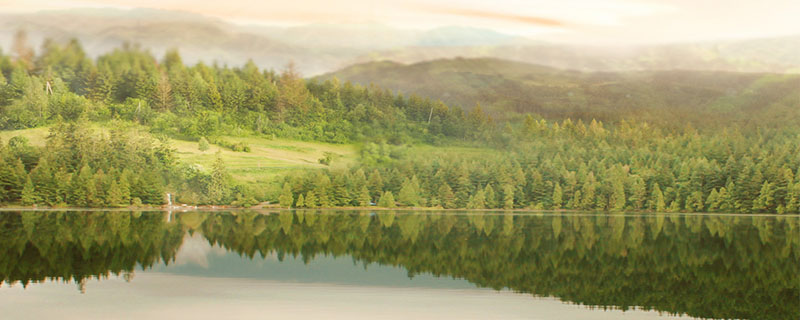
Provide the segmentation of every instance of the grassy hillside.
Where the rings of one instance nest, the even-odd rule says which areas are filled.
[[[356,163],[356,148],[352,145],[338,145],[316,142],[295,141],[282,139],[270,139],[263,137],[236,137],[224,136],[219,139],[235,142],[243,142],[250,146],[251,152],[237,152],[212,144],[207,151],[199,151],[197,142],[184,140],[170,139],[170,144],[175,150],[179,160],[187,164],[196,165],[203,171],[209,171],[218,151],[219,151],[228,171],[236,181],[256,185],[267,185],[278,175],[294,169],[323,168],[344,168]],[[44,126],[39,128],[7,131],[0,131],[0,138],[4,143],[16,136],[26,137],[32,146],[44,146],[49,128]],[[326,152],[333,154],[333,160],[329,166],[320,164],[318,160],[324,157]],[[103,131],[104,127],[97,124],[96,131]]]
[[[458,58],[436,60],[408,65],[385,61],[355,65],[317,78],[321,80],[336,78],[364,84],[374,84],[406,94],[413,93],[470,109],[478,102],[495,117],[504,117],[522,113],[536,113],[548,118],[568,117],[614,121],[622,117],[633,117],[653,122],[687,121],[708,123],[715,121],[729,123],[733,121],[745,123],[755,120],[774,123],[788,123],[800,121],[796,106],[800,101],[800,75],[691,71],[657,71],[612,73],[604,72],[590,73],[558,69],[505,60],[486,58],[467,59]]]

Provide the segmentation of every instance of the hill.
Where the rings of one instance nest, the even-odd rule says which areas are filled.
[[[435,60],[411,64],[404,64],[386,61],[358,64],[315,78],[322,81],[334,78],[364,84],[373,84],[405,94],[414,94],[469,108],[479,104],[490,114],[502,118],[525,113],[534,113],[549,118],[571,118],[614,120],[634,115],[639,119],[655,122],[688,121],[708,123],[710,113],[720,122],[728,123],[732,121],[743,123],[756,120],[774,123],[787,123],[799,121],[797,107],[800,97],[800,76],[788,74],[748,73],[676,70],[671,71],[579,72],[492,58],[456,58]]]
[[[0,29],[9,31],[0,35],[0,45],[7,53],[13,41],[13,30],[26,30],[32,43],[38,43],[47,38],[63,43],[73,38],[80,40],[89,56],[97,57],[126,43],[138,44],[160,57],[169,48],[179,48],[186,62],[193,64],[200,61],[232,65],[240,65],[251,59],[262,69],[281,69],[290,61],[296,62],[301,73],[311,76],[333,71],[351,64],[387,60],[409,63],[456,57],[489,57],[584,71],[625,71],[674,69],[786,73],[800,71],[800,59],[796,53],[800,47],[800,36],[745,40],[653,45],[587,45],[558,43],[522,38],[486,29],[458,26],[448,26],[424,30],[397,28],[375,23],[347,24],[313,24],[288,27],[234,24],[221,19],[185,12],[144,9],[91,9],[85,8],[13,14],[0,14]]]

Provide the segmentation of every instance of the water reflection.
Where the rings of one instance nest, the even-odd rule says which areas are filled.
[[[645,216],[593,215],[474,215],[378,212],[342,212],[324,213],[309,211],[271,213],[241,212],[222,213],[190,212],[169,215],[161,213],[94,212],[28,212],[0,213],[0,277],[4,285],[55,280],[84,283],[85,279],[130,274],[138,267],[148,270],[159,262],[174,267],[189,264],[208,268],[208,255],[230,252],[258,261],[273,259],[308,263],[320,256],[350,258],[360,263],[399,267],[411,276],[419,275],[463,278],[476,286],[510,290],[589,306],[627,310],[633,307],[698,317],[780,319],[796,318],[800,311],[800,221],[799,217],[649,215]],[[229,266],[226,276],[258,278],[266,272],[252,265],[234,273]]]

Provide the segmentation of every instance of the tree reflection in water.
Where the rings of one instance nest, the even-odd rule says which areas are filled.
[[[364,264],[375,263],[405,268],[411,276],[423,273],[465,279],[480,287],[505,288],[537,296],[553,296],[565,301],[594,307],[628,309],[635,307],[698,317],[781,319],[796,318],[800,310],[800,221],[797,217],[698,215],[607,215],[555,214],[533,215],[438,214],[407,212],[344,212],[286,211],[268,214],[253,212],[190,212],[174,214],[167,220],[168,213],[116,212],[25,212],[0,213],[0,276],[3,284],[40,282],[48,280],[73,281],[81,285],[86,279],[122,275],[129,279],[137,266],[145,270],[157,263],[171,264],[186,232],[199,233],[211,243],[252,259],[257,259],[274,254],[281,259],[287,255],[297,256],[308,262],[318,255],[349,256]]]

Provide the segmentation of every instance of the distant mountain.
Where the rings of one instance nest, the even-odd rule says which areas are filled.
[[[741,73],[710,71],[684,71],[582,72],[490,58],[464,59],[443,59],[411,64],[382,61],[355,65],[315,78],[321,81],[333,78],[364,84],[373,84],[406,94],[414,94],[470,109],[479,103],[484,110],[498,117],[508,117],[524,113],[534,113],[553,118],[569,117],[587,119],[620,120],[618,115],[638,114],[639,118],[654,122],[685,121],[748,121],[754,114],[779,124],[789,121],[800,121],[800,74]]]
[[[0,30],[9,30],[0,34],[0,47],[9,48],[16,30],[25,30],[28,34],[32,45],[37,47],[46,37],[63,43],[72,38],[78,38],[92,57],[107,52],[126,42],[139,44],[159,57],[169,48],[179,48],[187,62],[204,61],[208,63],[215,61],[226,64],[239,65],[251,59],[263,68],[280,69],[286,66],[289,61],[294,61],[301,72],[306,75],[315,75],[337,69],[353,63],[357,58],[369,56],[371,52],[421,46],[451,46],[499,44],[514,37],[483,29],[451,27],[428,30],[408,30],[393,28],[376,23],[344,25],[334,24],[316,24],[293,27],[270,27],[247,25],[234,25],[221,20],[191,13],[142,9],[123,10],[113,9],[76,9],[61,11],[45,11],[28,14],[12,14],[0,15]]]
[[[607,46],[589,46],[540,42],[515,38],[496,45],[460,46],[422,46],[376,51],[357,59],[358,63],[380,60],[388,60],[406,63],[414,63],[423,61],[458,57],[471,58],[490,57],[543,65],[564,69],[587,71],[687,70],[752,72],[800,73],[800,36],[723,42],[617,47]]]
[[[64,42],[72,38],[79,38],[88,54],[96,56],[118,47],[124,42],[137,43],[160,58],[168,48],[178,48],[188,63],[200,61],[240,65],[251,59],[263,68],[280,69],[293,60],[303,75],[313,76],[343,68],[352,64],[386,60],[408,63],[457,57],[474,58],[499,58],[565,69],[596,71],[666,70],[673,69],[755,72],[800,72],[800,36],[741,41],[622,47],[570,45],[535,41],[480,28],[453,26],[424,30],[399,29],[376,23],[352,24],[315,24],[292,27],[281,27],[232,24],[223,20],[190,13],[147,9],[75,9],[22,14],[0,14],[0,42],[1,48],[9,48],[15,30],[26,30],[33,45],[37,48],[45,37]]]

